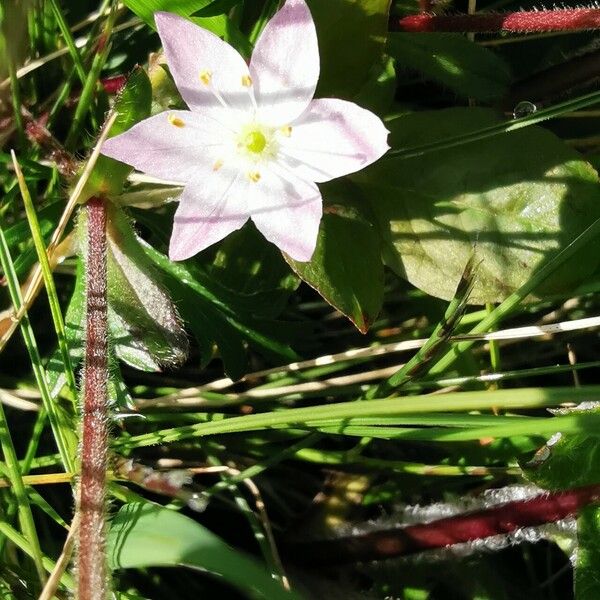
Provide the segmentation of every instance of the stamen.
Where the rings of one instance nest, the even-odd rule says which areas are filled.
[[[248,175],[249,179],[253,182],[255,183],[259,181],[261,178],[261,176],[259,172],[255,171],[256,172],[249,172]]]
[[[224,162],[224,161],[220,159],[216,161],[213,166],[213,171],[217,171],[223,166]]]
[[[180,118],[175,115],[171,114],[169,114],[167,118],[168,118],[169,123],[175,126],[176,127],[181,128],[185,126],[185,122]]]
[[[208,86],[211,84],[212,76],[212,72],[209,70],[202,70],[199,75],[200,80],[204,85]]]
[[[292,127],[288,125],[286,126],[281,127],[280,132],[286,137],[290,137],[292,133]]]
[[[243,75],[241,78],[241,83],[243,87],[245,87],[249,96],[255,112],[258,110],[257,104],[255,99],[254,94],[251,88],[253,82],[252,78],[248,75]]]

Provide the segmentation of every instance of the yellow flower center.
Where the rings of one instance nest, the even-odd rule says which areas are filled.
[[[258,154],[262,152],[265,148],[267,144],[267,140],[265,136],[262,132],[255,130],[248,132],[245,138],[243,143],[247,150],[253,153]]]

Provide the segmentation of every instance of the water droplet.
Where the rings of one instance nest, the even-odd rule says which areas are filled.
[[[522,118],[531,115],[537,111],[537,106],[533,103],[529,101],[520,101],[515,107],[513,111],[513,118],[516,119]]]
[[[190,509],[197,512],[203,512],[207,509],[209,498],[205,495],[197,493],[193,493],[187,501],[187,504]]]

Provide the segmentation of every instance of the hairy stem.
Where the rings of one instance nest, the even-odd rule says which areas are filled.
[[[105,600],[107,593],[107,571],[105,553],[105,501],[108,433],[107,404],[108,361],[106,272],[107,268],[106,219],[106,207],[103,199],[94,197],[89,200],[87,206],[88,233],[86,275],[86,339],[83,386],[82,426],[80,451],[81,459],[81,473],[79,485],[78,508],[80,515],[77,562],[79,600]]]
[[[412,554],[422,551],[447,547],[455,544],[475,541],[492,536],[509,534],[521,528],[537,526],[560,520],[573,515],[584,506],[600,502],[600,484],[570,490],[539,495],[529,499],[509,502],[498,506],[453,516],[425,523],[398,527],[335,539],[303,542],[289,545],[285,549],[288,558],[294,562],[316,564],[341,564],[349,562],[379,560]]]
[[[433,15],[421,14],[404,17],[392,22],[391,30],[409,32],[462,32],[485,33],[503,32],[522,33],[534,33],[557,31],[578,31],[596,29],[600,28],[600,9],[591,8],[524,11],[503,14],[485,13],[469,15]]]

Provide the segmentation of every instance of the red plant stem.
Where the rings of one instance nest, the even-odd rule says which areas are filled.
[[[105,600],[107,593],[107,571],[105,553],[105,501],[108,429],[107,409],[108,353],[107,326],[107,289],[106,285],[107,271],[106,212],[105,200],[95,197],[89,200],[87,206],[88,236],[86,274],[86,338],[83,386],[82,428],[80,454],[81,458],[81,472],[79,484],[79,503],[80,521],[78,539],[78,559],[77,564],[79,600]]]
[[[379,560],[412,554],[421,551],[447,547],[455,544],[469,542],[497,535],[506,535],[520,528],[535,526],[557,521],[575,514],[582,507],[600,501],[600,484],[559,492],[539,495],[531,499],[511,502],[495,507],[454,516],[426,523],[372,532],[350,537],[290,544],[285,551],[290,560],[305,564],[338,564],[347,562]]]
[[[101,79],[101,83],[104,90],[107,94],[117,94],[125,85],[127,81],[127,76],[123,75],[117,75],[115,76]]]
[[[391,22],[390,27],[393,31],[414,32],[462,32],[485,33],[505,32],[520,33],[535,33],[557,31],[578,31],[596,29],[600,29],[600,9],[592,8],[583,8],[579,9],[565,9],[534,11],[526,11],[502,14],[442,15],[426,15],[422,14],[407,16]]]

